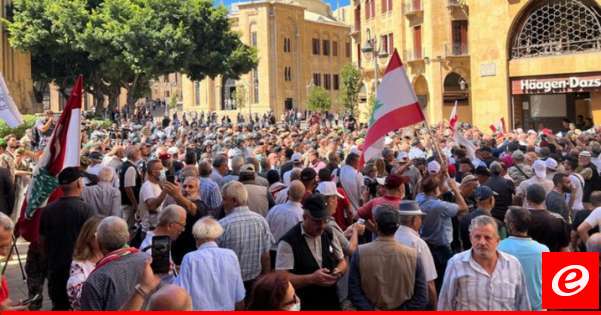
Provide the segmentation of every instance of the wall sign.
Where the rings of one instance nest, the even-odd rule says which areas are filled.
[[[557,77],[528,78],[512,79],[512,94],[516,95],[523,94],[552,94],[576,92],[601,91],[601,74],[590,75],[584,74],[586,75],[576,75]]]

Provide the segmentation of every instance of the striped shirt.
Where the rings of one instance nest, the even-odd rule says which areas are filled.
[[[200,185],[201,199],[207,204],[210,209],[215,209],[219,208],[222,204],[222,197],[220,189],[218,184],[211,179],[207,177],[200,178]]]
[[[472,250],[471,249],[455,255],[449,260],[439,298],[437,310],[452,310],[456,311],[471,310],[531,310],[525,279],[519,261],[514,256],[498,251],[498,259],[492,276],[472,258]]]
[[[266,220],[260,215],[251,211],[247,206],[243,206],[234,209],[224,218],[219,221],[224,230],[223,234],[218,240],[219,247],[233,250],[238,257],[240,264],[243,281],[254,280],[261,272],[261,254],[268,252],[271,248],[274,240]]]

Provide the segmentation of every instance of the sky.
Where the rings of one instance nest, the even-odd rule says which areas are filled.
[[[327,2],[334,11],[337,7],[338,2],[340,6],[343,6],[349,4],[349,0],[321,0]],[[219,4],[223,3],[225,5],[229,7],[232,3],[241,2],[247,2],[248,0],[241,1],[239,0],[213,0],[215,4]]]

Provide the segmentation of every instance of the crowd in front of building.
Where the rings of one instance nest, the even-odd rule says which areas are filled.
[[[158,120],[141,116],[106,129],[84,123],[82,130],[81,167],[67,167],[58,176],[58,187],[30,221],[20,215],[32,169],[55,124],[50,112],[23,140],[11,135],[0,141],[0,240],[0,254],[6,257],[11,249],[13,233],[30,241],[25,267],[29,297],[39,296],[26,306],[35,310],[42,306],[41,293],[46,281],[52,310],[541,310],[542,252],[583,251],[601,252],[599,228],[601,221],[601,129],[580,130],[567,123],[565,130],[517,130],[491,136],[463,123],[456,131],[444,126],[406,128],[387,135],[380,159],[360,161],[366,129],[350,118],[290,111],[280,123],[272,116],[217,120],[216,115],[176,115]],[[11,302],[5,280],[0,291],[0,310],[23,307]],[[160,260],[160,240],[170,249],[164,262]]]

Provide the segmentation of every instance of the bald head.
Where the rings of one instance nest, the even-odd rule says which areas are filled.
[[[300,202],[302,199],[305,193],[305,187],[303,183],[299,180],[295,180],[291,182],[288,192],[288,195],[290,200],[296,202]]]
[[[149,311],[166,311],[170,310],[177,311],[188,311],[192,310],[192,303],[190,295],[186,291],[186,290],[180,287],[175,285],[170,284],[162,287],[150,297],[149,304]]]

